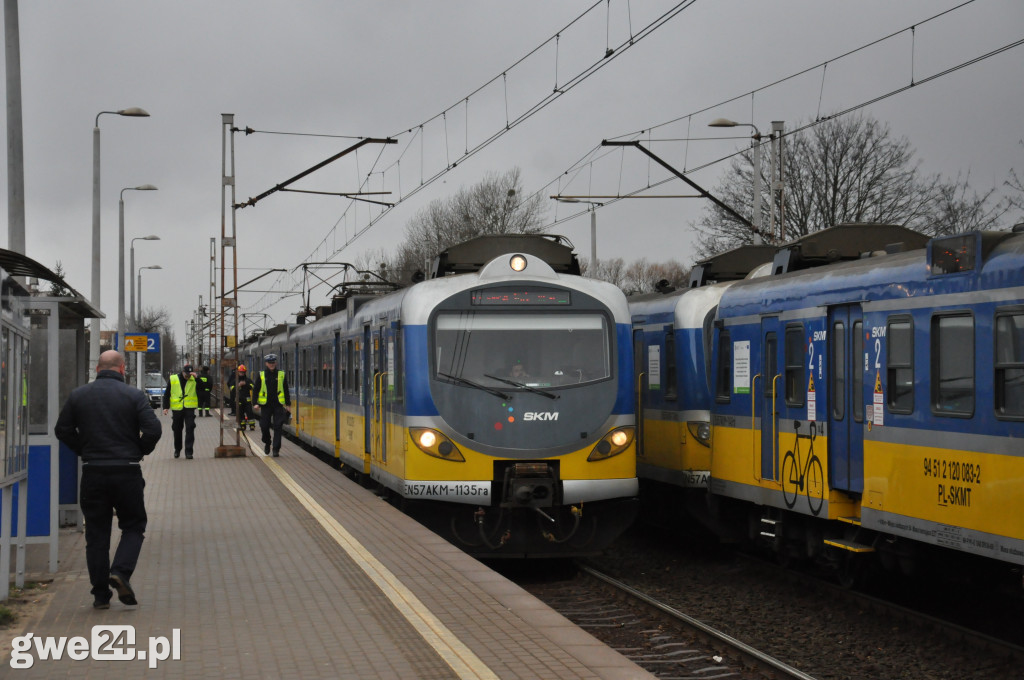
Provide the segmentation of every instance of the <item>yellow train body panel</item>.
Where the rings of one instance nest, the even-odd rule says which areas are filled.
[[[901,444],[866,441],[864,451],[865,487],[863,501],[865,509],[934,522],[951,527],[964,528],[998,536],[1019,538],[1024,536],[1024,500],[1019,491],[1024,475],[1024,457]]]
[[[823,470],[819,485],[813,484],[808,476],[803,489],[797,488],[783,472],[783,463],[787,451],[793,450],[794,433],[780,433],[778,447],[772,456],[773,463],[771,475],[762,475],[761,431],[717,426],[714,431],[711,475],[716,488],[728,487],[728,494],[760,504],[789,509],[795,512],[832,520],[859,516],[859,502],[845,493],[829,488],[828,439],[825,435],[819,435],[814,442],[815,455]],[[807,440],[801,440],[800,465],[804,467],[810,455],[806,448]],[[786,501],[787,495],[797,500],[791,505]]]

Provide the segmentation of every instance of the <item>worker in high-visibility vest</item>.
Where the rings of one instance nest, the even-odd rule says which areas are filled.
[[[172,429],[174,440],[174,457],[179,458],[182,448],[182,430],[185,429],[184,446],[186,459],[193,459],[193,452],[195,421],[195,412],[198,407],[198,377],[189,363],[182,367],[181,373],[171,375],[166,386],[163,399],[163,414],[167,415],[169,408],[172,413]]]
[[[253,390],[257,397],[257,404],[260,411],[260,423],[265,454],[277,457],[281,447],[282,429],[290,413],[290,398],[286,373],[277,369],[277,354],[269,354],[264,358],[265,370],[260,371],[254,381]],[[273,428],[273,439],[271,439],[271,428]]]
[[[210,417],[210,407],[212,383],[212,379],[209,373],[209,366],[203,366],[197,379],[198,394],[198,409],[197,416]]]

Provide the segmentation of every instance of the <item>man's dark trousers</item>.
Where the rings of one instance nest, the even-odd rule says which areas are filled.
[[[139,465],[98,466],[88,464],[83,467],[80,489],[80,504],[85,522],[87,564],[94,597],[101,599],[110,598],[109,576],[111,572],[121,575],[126,581],[131,579],[137,564],[148,520],[144,503],[145,482]],[[116,511],[121,536],[111,565],[109,554],[113,511]]]
[[[277,404],[267,404],[261,406],[260,421],[262,440],[265,445],[271,443],[271,436],[270,429],[273,428],[273,435],[272,450],[276,452],[280,450],[281,446],[282,433],[283,425],[287,417],[287,413],[283,405]]]
[[[184,445],[186,456],[190,457],[193,453],[195,421],[195,409],[189,408],[183,408],[182,410],[172,411],[172,428],[174,444],[174,451],[179,452],[182,448],[182,429],[185,429]]]

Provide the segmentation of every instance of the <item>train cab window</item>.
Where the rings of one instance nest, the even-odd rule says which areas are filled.
[[[807,387],[805,357],[804,330],[802,324],[787,326],[785,332],[785,398],[787,405],[796,407],[803,406]]]
[[[605,315],[600,313],[551,313],[458,311],[439,313],[434,323],[433,349],[435,376],[441,381],[466,380],[487,386],[502,385],[502,389],[518,389],[504,381],[512,379],[533,387],[556,387],[595,382],[611,377],[611,329]],[[522,366],[514,379],[510,377],[515,366]]]
[[[970,314],[934,316],[931,323],[932,358],[931,363],[931,387],[933,410],[937,415],[973,416],[975,404],[974,349],[974,319]]]
[[[666,400],[676,400],[678,395],[676,357],[676,345],[673,325],[666,328],[665,345],[665,355],[663,363],[664,369],[664,378],[662,383],[665,387],[664,395]]]
[[[1011,312],[997,312],[995,328],[995,406],[997,417],[1003,418],[1024,419],[1024,310]]]
[[[887,340],[887,375],[888,407],[891,412],[908,414],[914,411],[913,325],[908,317],[898,319],[890,319],[886,332]]]
[[[718,359],[715,383],[715,391],[716,401],[720,403],[726,403],[730,401],[732,388],[731,379],[733,372],[733,363],[731,333],[726,330],[721,330],[718,337]]]

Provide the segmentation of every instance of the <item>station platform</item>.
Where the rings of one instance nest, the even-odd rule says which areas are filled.
[[[219,417],[197,418],[195,459],[174,458],[169,416],[160,416],[165,431],[156,450],[143,462],[149,525],[139,565],[131,581],[140,605],[128,608],[114,597],[109,610],[93,610],[82,535],[77,529],[62,535],[59,571],[54,577],[47,603],[19,627],[39,640],[80,637],[88,641],[89,653],[43,659],[33,646],[31,668],[11,668],[12,655],[4,657],[0,678],[386,678],[617,679],[654,677],[488,567],[453,546],[287,439],[278,458],[263,455],[259,429],[243,438],[249,454],[241,458],[213,458],[219,439]],[[94,658],[98,655],[135,656],[131,659]],[[234,431],[225,430],[225,442],[234,443]],[[124,631],[136,639],[110,638]]]

